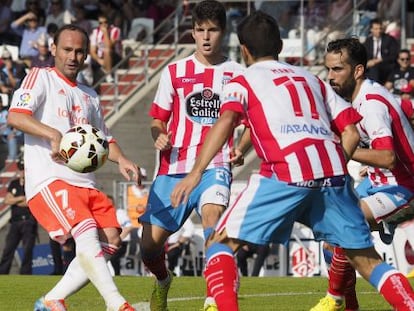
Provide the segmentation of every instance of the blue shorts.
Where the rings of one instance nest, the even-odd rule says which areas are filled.
[[[388,185],[374,186],[367,176],[358,186],[355,190],[360,197],[368,206],[376,221],[378,223],[397,212],[406,205],[413,198],[414,194],[413,192],[402,186],[396,185]]]
[[[247,187],[239,196],[231,207],[227,209],[218,222],[216,230],[220,232],[225,229],[229,237],[238,239],[257,244],[266,244],[270,242],[285,244],[289,241],[293,226],[296,221],[308,226],[312,229],[316,240],[324,240],[333,245],[351,249],[359,249],[368,248],[373,246],[370,230],[358,203],[358,199],[352,185],[351,176],[344,176],[309,182],[290,184],[280,181],[274,176],[268,178],[258,174],[253,174],[250,179]]]
[[[230,195],[231,172],[225,168],[215,168],[204,171],[200,182],[190,195],[187,203],[174,208],[171,205],[170,195],[174,188],[187,174],[165,175],[161,175],[157,176],[151,187],[148,199],[146,212],[139,218],[140,222],[146,222],[160,227],[168,231],[173,232],[177,231],[184,223],[194,209],[200,216],[202,206],[208,203],[222,205],[227,207],[229,201]]]

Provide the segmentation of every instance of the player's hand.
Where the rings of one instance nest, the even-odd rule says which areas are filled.
[[[50,141],[51,147],[51,156],[52,160],[58,163],[62,163],[66,160],[61,156],[60,149],[60,143],[62,138],[62,134],[57,130],[53,129],[53,133],[52,133]]]
[[[364,177],[368,176],[368,166],[362,166],[359,172],[359,176],[360,178],[364,178]]]
[[[118,160],[119,169],[121,173],[125,178],[126,180],[131,181],[139,185],[141,184],[141,176],[139,168],[135,163],[124,157],[120,157]]]
[[[187,203],[189,196],[193,190],[201,180],[201,174],[191,172],[193,173],[190,173],[176,185],[172,192],[170,196],[172,207],[176,208],[177,207],[182,203]]]
[[[230,153],[230,163],[235,166],[235,167],[240,166],[244,164],[244,158],[243,154],[240,150],[236,148],[232,148],[231,152]]]
[[[158,150],[162,151],[171,149],[172,145],[171,140],[172,133],[170,132],[166,134],[164,133],[160,133],[157,138],[154,144],[154,147]]]

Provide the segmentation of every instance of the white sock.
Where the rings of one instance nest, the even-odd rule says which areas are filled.
[[[79,263],[76,256],[71,262],[68,267],[65,273],[55,287],[45,295],[45,300],[54,300],[65,299],[78,291],[83,287],[89,283],[89,280]],[[108,261],[115,252],[117,251],[118,247],[101,241],[100,243],[104,253],[105,260]]]
[[[414,221],[410,220],[411,221],[407,221],[399,225],[399,228],[403,229],[407,239],[409,242],[411,247],[414,249]]]
[[[76,257],[69,266],[65,276],[68,274],[68,278],[63,277],[62,279],[55,287],[45,298],[48,299],[59,284],[60,289],[64,285],[70,288],[65,290],[67,294],[72,294],[78,290],[86,284],[88,278],[93,284],[104,299],[108,310],[117,310],[126,300],[120,294],[114,282],[109,270],[98,238],[98,234],[95,221],[91,218],[80,223],[72,229],[72,234],[75,240],[76,250]],[[76,280],[76,283],[69,283],[69,280]],[[76,275],[81,269],[84,272]],[[87,278],[85,283],[85,274]]]
[[[64,299],[75,293],[87,284],[89,280],[85,273],[79,264],[76,256],[71,262],[67,268],[66,272],[52,290],[48,292],[45,296],[45,300],[55,300]]]

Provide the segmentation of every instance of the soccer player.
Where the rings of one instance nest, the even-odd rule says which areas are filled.
[[[325,65],[328,71],[328,79],[330,84],[339,95],[351,103],[363,118],[357,126],[361,139],[361,147],[354,152],[352,159],[367,166],[367,175],[356,190],[360,198],[360,206],[372,230],[379,230],[381,239],[387,244],[391,244],[396,223],[389,224],[390,220],[396,218],[399,212],[403,213],[409,202],[414,196],[414,132],[398,100],[384,87],[365,77],[367,58],[366,50],[357,38],[348,38],[329,42],[325,59]],[[343,296],[345,296],[346,310],[358,310],[358,304],[355,293],[355,271],[347,260],[343,249],[336,247],[334,251],[329,272],[329,287],[327,296],[320,301],[312,310],[317,311],[342,310],[337,307],[344,305]],[[408,220],[401,217],[400,222]]]
[[[203,174],[203,181],[193,194],[187,205],[181,209],[175,209],[171,206],[170,194],[174,187],[191,169],[200,151],[207,133],[218,119],[221,102],[220,96],[224,85],[233,77],[240,73],[245,68],[237,63],[226,58],[222,52],[222,43],[226,27],[226,10],[222,3],[214,0],[206,0],[198,3],[194,8],[192,14],[192,34],[197,49],[193,55],[170,64],[163,70],[157,92],[149,113],[152,118],[151,131],[155,147],[160,153],[160,164],[157,175],[150,190],[146,212],[139,218],[143,226],[141,248],[142,259],[147,268],[155,275],[156,279],[150,303],[151,310],[159,310],[163,311],[167,309],[167,294],[172,281],[172,272],[166,268],[164,246],[169,236],[181,228],[194,209],[200,215],[206,240],[211,233],[217,221],[229,202],[231,176],[230,167],[232,138],[220,149]],[[214,303],[207,294],[205,309],[214,307]]]
[[[74,238],[76,245],[76,256],[72,261],[63,277],[53,289],[35,303],[35,311],[58,310],[66,310],[64,299],[79,290],[90,280],[104,299],[108,310],[134,310],[120,294],[110,274],[106,261],[118,248],[121,243],[120,228],[116,218],[115,208],[106,195],[97,189],[94,173],[77,173],[62,164],[59,154],[59,146],[63,134],[74,125],[88,123],[102,130],[107,136],[109,142],[109,159],[118,164],[120,173],[128,180],[139,182],[139,175],[137,166],[125,156],[105,125],[97,94],[93,89],[76,83],[76,77],[87,55],[89,40],[83,29],[73,25],[65,25],[56,32],[51,52],[55,59],[55,68],[33,68],[26,77],[21,86],[14,94],[8,118],[9,125],[26,133],[24,150],[26,175],[25,189],[29,208],[35,217],[52,238],[62,243],[70,236]]]
[[[330,244],[343,247],[348,258],[361,275],[375,287],[393,307],[399,310],[414,310],[414,293],[407,279],[395,269],[381,260],[372,243],[369,229],[353,189],[351,177],[347,173],[346,164],[356,148],[360,139],[356,124],[362,117],[326,83],[303,69],[277,60],[282,47],[277,21],[260,10],[250,15],[238,25],[238,34],[243,58],[248,67],[243,74],[230,81],[223,90],[224,97],[219,119],[209,132],[192,170],[174,189],[171,196],[173,206],[180,210],[198,183],[205,168],[230,135],[240,120],[245,119],[250,128],[252,142],[258,156],[263,160],[259,173],[251,175],[248,185],[231,206],[224,212],[211,236],[206,254],[205,278],[219,309],[229,311],[239,310],[237,298],[237,287],[238,279],[237,268],[233,255],[245,242],[260,244],[288,242],[294,222],[298,221],[312,228],[315,240],[327,240]]]

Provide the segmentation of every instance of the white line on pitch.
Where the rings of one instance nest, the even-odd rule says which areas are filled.
[[[274,293],[252,294],[247,294],[239,295],[239,297],[265,297],[286,296],[308,295],[314,295],[317,293],[313,292],[288,292],[284,293]],[[202,296],[195,296],[191,297],[171,298],[168,299],[169,302],[182,301],[202,300],[206,297]],[[138,309],[144,311],[150,310],[149,307],[149,303],[147,302],[140,302],[142,303],[137,303],[132,306]],[[364,295],[379,294],[375,291],[367,291],[363,292],[358,292],[358,295]]]

